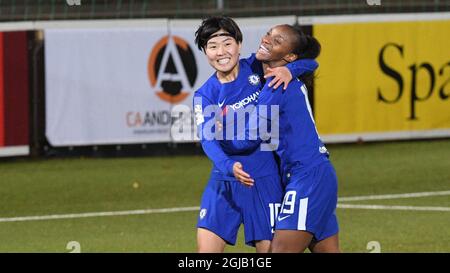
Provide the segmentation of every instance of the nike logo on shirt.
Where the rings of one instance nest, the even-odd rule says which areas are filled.
[[[278,217],[278,221],[281,221],[291,216],[292,215],[288,215],[283,217]]]

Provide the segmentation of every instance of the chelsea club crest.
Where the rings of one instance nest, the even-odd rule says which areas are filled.
[[[248,79],[250,84],[254,85],[258,85],[260,83],[260,79],[259,75],[255,74],[253,74],[249,76]]]

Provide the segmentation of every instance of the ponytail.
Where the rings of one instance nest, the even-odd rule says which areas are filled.
[[[298,56],[298,59],[314,59],[318,57],[321,51],[321,46],[317,39],[309,35],[303,33],[303,32],[298,25],[293,26],[287,25],[291,28],[297,39],[292,52]],[[308,74],[304,74],[298,77],[306,86],[311,91],[313,80],[315,78],[313,73]]]
[[[305,38],[305,46],[303,51],[299,56],[300,59],[306,59],[306,58],[310,59],[314,59],[318,57],[320,53],[321,49],[321,46],[317,39],[309,35],[307,35],[303,34]]]

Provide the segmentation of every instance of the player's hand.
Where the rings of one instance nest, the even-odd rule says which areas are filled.
[[[254,185],[254,181],[250,176],[250,175],[243,170],[243,167],[241,163],[240,162],[236,162],[233,166],[233,173],[236,179],[240,181],[243,184],[249,187],[253,186]]]
[[[269,83],[268,86],[271,87],[273,86],[274,89],[277,89],[281,84],[285,84],[283,88],[285,91],[289,83],[292,79],[293,78],[288,68],[283,66],[279,67],[270,68],[267,68],[266,73],[263,78],[274,77]]]

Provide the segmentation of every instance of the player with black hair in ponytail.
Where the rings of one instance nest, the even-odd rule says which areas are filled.
[[[269,139],[271,143],[278,143],[275,149],[281,160],[283,178],[286,184],[283,202],[275,224],[275,234],[271,246],[272,252],[303,252],[308,248],[313,252],[340,252],[338,236],[339,229],[336,214],[338,185],[335,170],[329,159],[329,154],[318,133],[309,103],[307,91],[307,83],[312,79],[313,73],[293,80],[289,84],[286,90],[265,85],[259,96],[257,108],[251,113],[250,120],[258,120],[245,129],[245,135],[224,144],[226,149],[245,150],[257,149],[263,141]],[[256,54],[256,58],[263,63],[263,68],[283,66],[300,59],[309,58],[314,59],[320,54],[321,48],[320,43],[314,38],[303,33],[296,27],[289,25],[278,25],[268,31],[261,41],[260,47]],[[260,128],[271,128],[261,132]]]

